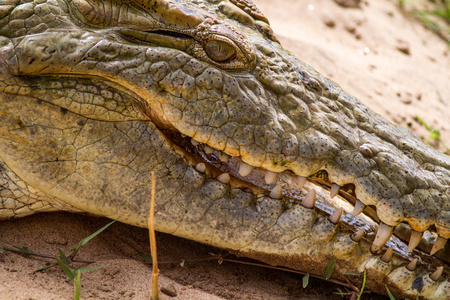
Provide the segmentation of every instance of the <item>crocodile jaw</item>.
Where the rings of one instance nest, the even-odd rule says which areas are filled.
[[[126,43],[122,37],[123,31],[74,29],[66,23],[72,16],[67,9],[60,12],[58,28],[24,37],[2,37],[2,58],[3,102],[8,112],[3,119],[1,158],[9,169],[31,186],[45,194],[48,203],[63,202],[77,209],[111,217],[122,216],[122,221],[143,227],[146,217],[148,172],[155,168],[161,172],[160,202],[157,215],[160,230],[241,252],[274,263],[300,268],[307,252],[315,262],[314,245],[327,245],[318,255],[336,256],[345,261],[347,255],[360,258],[354,266],[376,270],[373,278],[385,278],[399,263],[382,264],[369,250],[370,242],[354,243],[349,236],[359,226],[346,227],[355,220],[345,210],[342,228],[329,221],[338,201],[319,188],[317,209],[307,210],[300,204],[307,195],[302,189],[290,186],[289,180],[307,177],[332,186],[354,184],[357,193],[350,196],[364,204],[377,206],[377,216],[391,227],[404,220],[419,232],[434,224],[441,238],[448,238],[448,222],[440,204],[448,203],[448,158],[427,148],[407,132],[388,124],[338,87],[292,56],[270,39],[233,20],[219,21],[197,7],[188,23],[192,28],[174,27],[183,34],[200,40],[198,33],[208,31],[234,42],[243,54],[224,66],[205,57],[197,46],[183,42],[185,51]],[[123,148],[110,146],[108,137],[148,154],[143,158],[127,161]],[[303,231],[275,220],[290,220],[287,224],[295,224],[296,210],[306,220]],[[427,195],[432,199],[419,208],[412,209],[402,204],[415,203]],[[278,173],[277,183],[264,183],[267,172]],[[399,242],[395,257],[403,262],[405,245]],[[315,237],[313,245],[304,246],[305,234]],[[364,226],[373,228],[373,222],[359,215]],[[191,147],[183,134],[202,144]],[[231,180],[213,180],[227,171]],[[229,163],[220,161],[222,154],[233,156]],[[35,107],[39,107],[37,115],[50,116],[48,120],[37,119]],[[423,290],[425,295],[435,288],[436,282]],[[59,124],[58,119],[73,125],[66,127]],[[108,97],[98,91],[109,91],[114,96]],[[318,171],[326,171],[326,176],[316,176]],[[355,138],[348,134],[354,130],[358,132]],[[179,47],[178,37],[171,43]],[[54,135],[46,135],[50,128],[54,130]],[[411,158],[411,154],[419,155],[420,160]],[[98,149],[108,149],[109,156]],[[401,170],[401,177],[392,170]],[[210,200],[198,202],[206,196]],[[72,128],[75,134],[66,134]],[[202,25],[198,32],[193,29]]]

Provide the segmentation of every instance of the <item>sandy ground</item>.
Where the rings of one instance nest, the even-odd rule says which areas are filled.
[[[428,134],[415,119],[416,114],[426,121],[429,125],[440,129],[443,140],[450,144],[450,56],[445,43],[414,20],[402,14],[395,5],[396,1],[379,0],[365,1],[360,8],[344,8],[337,5],[331,0],[286,1],[254,0],[256,4],[268,18],[281,43],[324,75],[330,77],[377,112],[394,122],[409,128],[420,136],[426,138]],[[168,294],[176,294],[177,299],[343,299],[335,294],[336,286],[320,280],[312,280],[307,289],[301,287],[301,276],[284,272],[226,262],[218,264],[215,260],[197,263],[185,263],[182,268],[178,263],[161,265],[160,287],[170,291],[162,294],[162,300],[171,298]],[[148,253],[148,234],[146,230],[116,223],[82,249],[79,258],[97,261],[94,265],[104,265],[105,268],[82,274],[82,299],[149,299],[151,267],[143,262],[139,253]],[[110,221],[105,219],[65,213],[37,215],[22,219],[0,222],[0,247],[7,243],[27,248],[36,252],[54,255],[60,248],[67,253],[82,239]],[[45,265],[50,259],[25,257],[5,252],[0,255],[0,299],[72,299],[74,286],[60,269],[54,268],[44,273],[32,273]],[[159,261],[176,261],[210,257],[210,253],[222,253],[218,250],[164,234],[157,234]],[[372,294],[364,299],[385,299]]]

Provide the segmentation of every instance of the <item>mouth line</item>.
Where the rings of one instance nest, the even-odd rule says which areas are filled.
[[[299,176],[290,171],[278,173],[271,172],[264,169],[250,166],[243,162],[240,157],[233,157],[182,134],[172,129],[162,129],[163,134],[167,137],[177,151],[187,159],[199,172],[204,173],[210,178],[214,178],[235,188],[239,188],[249,191],[259,197],[268,197],[282,201],[288,206],[297,203],[302,203],[312,189],[319,189],[331,191],[333,183],[328,182],[326,177],[316,173],[306,177]],[[331,218],[336,209],[345,208],[343,213],[335,224],[340,224],[344,231],[354,234],[359,230],[364,229],[363,239],[372,244],[377,233],[376,224],[381,224],[376,211],[376,207],[366,206],[356,216],[346,212],[354,210],[354,205],[358,201],[351,186],[344,186],[332,197],[318,198],[313,206],[318,212]],[[396,230],[385,246],[388,247],[392,246],[399,255],[409,260],[419,256],[423,265],[429,267],[433,265],[446,265],[450,263],[449,258],[444,255],[445,251],[438,252],[433,255],[429,254],[436,234],[431,227],[425,232],[420,244],[411,252],[407,251],[411,229],[407,223],[403,223],[396,227],[402,230]],[[381,250],[371,252],[378,255]]]

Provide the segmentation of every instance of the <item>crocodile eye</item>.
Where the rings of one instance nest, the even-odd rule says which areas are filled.
[[[210,59],[211,59],[217,62],[223,62],[228,60],[236,55],[236,51],[234,47],[228,43],[223,41],[217,40],[213,40],[208,42],[207,42],[204,48],[206,53]]]

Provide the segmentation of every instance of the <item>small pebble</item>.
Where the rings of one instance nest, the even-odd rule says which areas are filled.
[[[334,0],[334,2],[343,7],[348,8],[359,8],[360,6],[361,0]]]
[[[176,297],[178,294],[176,289],[174,285],[172,284],[162,287],[161,288],[161,292],[171,297]]]
[[[397,50],[407,55],[409,55],[411,54],[410,49],[410,44],[405,41],[401,40],[397,40],[396,47]]]
[[[336,24],[335,19],[330,16],[327,15],[322,18],[322,19],[324,23],[327,27],[334,28]]]

